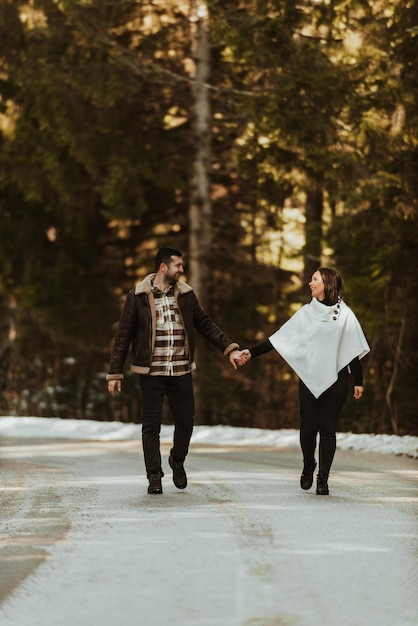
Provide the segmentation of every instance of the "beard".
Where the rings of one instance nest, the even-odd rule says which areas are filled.
[[[178,280],[181,274],[177,273],[173,275],[166,275],[166,279],[169,284],[174,285]]]

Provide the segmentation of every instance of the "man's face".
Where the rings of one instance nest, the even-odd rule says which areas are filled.
[[[178,281],[180,277],[184,272],[184,268],[183,261],[182,257],[172,256],[171,261],[169,265],[167,265],[167,270],[165,278],[167,282],[173,284]]]

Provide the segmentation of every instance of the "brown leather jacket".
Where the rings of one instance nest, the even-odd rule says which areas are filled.
[[[112,350],[109,372],[106,380],[122,379],[124,367],[130,345],[132,346],[132,359],[131,370],[140,374],[148,374],[150,370],[155,342],[156,330],[156,314],[151,282],[155,274],[150,274],[127,295],[120,319]],[[191,369],[195,369],[194,356],[195,346],[193,328],[220,350],[227,356],[233,349],[239,349],[239,345],[227,337],[201,307],[191,286],[184,282],[177,281],[174,292],[182,318],[186,337],[186,350],[189,356]]]

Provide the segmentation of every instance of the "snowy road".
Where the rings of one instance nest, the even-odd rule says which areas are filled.
[[[175,489],[167,463],[168,445],[162,446],[166,471],[163,496],[147,496],[139,441],[104,442],[5,438],[1,442],[1,513],[0,626],[232,626],[397,626],[418,624],[418,577],[417,540],[418,460],[391,455],[338,451],[330,484],[331,497],[321,497],[299,489],[300,451],[263,448],[192,445],[187,464],[189,487],[183,492]]]

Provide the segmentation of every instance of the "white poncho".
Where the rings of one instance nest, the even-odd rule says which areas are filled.
[[[370,349],[362,329],[356,317],[350,308],[342,301],[333,306],[327,306],[312,298],[311,302],[303,306],[278,330],[269,339],[273,346],[292,368],[316,398],[317,398],[337,380],[339,371],[349,364],[356,357],[361,358],[368,353]]]

